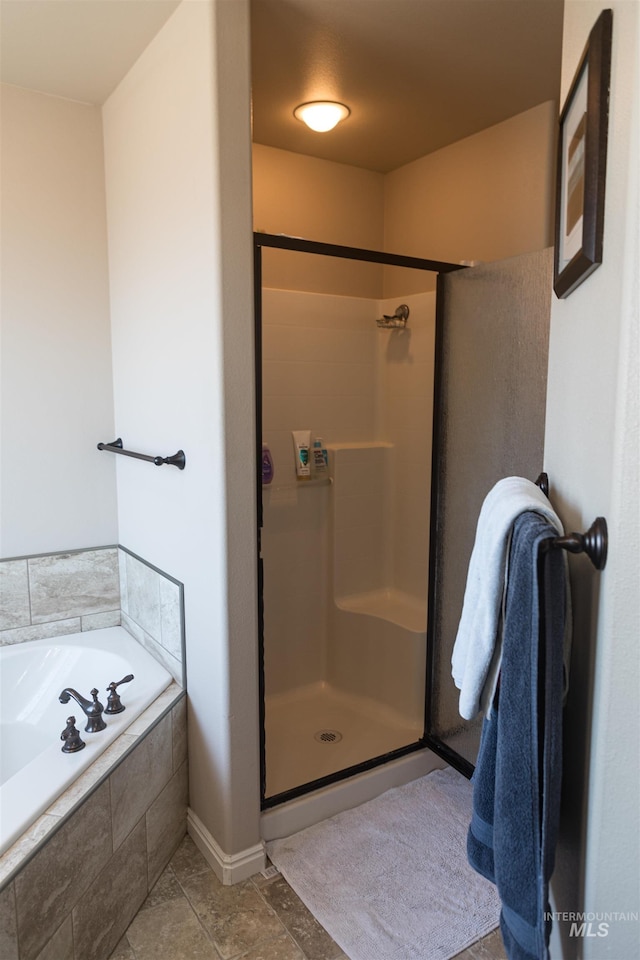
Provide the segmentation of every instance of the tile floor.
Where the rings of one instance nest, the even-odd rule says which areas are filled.
[[[109,960],[348,960],[346,955],[311,914],[279,873],[268,879],[259,874],[235,886],[224,886],[219,882],[191,839],[186,836]],[[457,960],[506,960],[499,932],[495,931],[458,955]]]

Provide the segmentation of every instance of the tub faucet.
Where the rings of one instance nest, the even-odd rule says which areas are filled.
[[[91,690],[92,701],[87,700],[72,688],[65,688],[59,696],[59,701],[65,704],[69,702],[70,697],[73,697],[82,709],[87,718],[87,723],[85,727],[85,731],[91,733],[98,732],[106,728],[107,725],[102,718],[103,706],[98,700],[98,692],[97,687]]]

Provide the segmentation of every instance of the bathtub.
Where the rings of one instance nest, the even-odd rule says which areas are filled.
[[[172,676],[122,627],[111,627],[98,630],[2,647],[0,653],[0,855],[20,836],[172,682]],[[59,694],[66,687],[72,687],[89,700],[92,687],[98,688],[100,702],[106,707],[108,685],[131,673],[135,679],[117,688],[126,710],[116,715],[102,714],[108,728],[96,733],[84,733],[85,717],[81,708],[72,698],[66,705],[59,702]],[[76,716],[76,726],[87,746],[77,753],[63,754],[60,735],[71,715]]]

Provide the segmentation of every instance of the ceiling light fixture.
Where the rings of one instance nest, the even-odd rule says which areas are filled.
[[[303,122],[311,129],[317,132],[326,132],[332,129],[342,120],[346,119],[350,113],[349,107],[341,103],[326,101],[305,102],[294,109],[294,116]]]

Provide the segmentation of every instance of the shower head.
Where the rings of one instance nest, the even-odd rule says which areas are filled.
[[[386,329],[405,329],[406,327],[409,314],[409,307],[405,304],[400,304],[393,315],[385,315],[376,321],[378,327]]]

